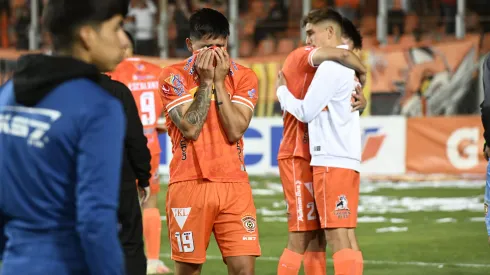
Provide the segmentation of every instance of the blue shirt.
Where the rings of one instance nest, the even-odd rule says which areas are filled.
[[[0,256],[4,244],[2,274],[76,274],[109,275],[124,274],[123,254],[118,238],[117,217],[125,120],[121,103],[92,81],[80,78],[61,83],[32,108],[17,104],[11,80],[0,89],[0,232],[6,232],[0,235]]]

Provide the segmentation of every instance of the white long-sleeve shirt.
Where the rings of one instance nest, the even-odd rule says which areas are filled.
[[[351,98],[355,85],[354,74],[353,70],[333,61],[325,61],[319,66],[303,100],[296,99],[285,86],[280,86],[277,91],[277,96],[283,110],[288,112],[302,122],[308,123],[309,141],[310,152],[312,157],[311,166],[323,166],[344,168],[359,171],[361,156],[361,140],[359,112],[352,112]]]

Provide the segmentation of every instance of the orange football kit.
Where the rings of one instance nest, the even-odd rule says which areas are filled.
[[[187,140],[169,117],[169,112],[183,103],[191,103],[199,85],[198,75],[194,67],[196,55],[164,69],[159,79],[168,132],[172,142],[173,157],[170,163],[170,179],[166,202],[167,220],[172,250],[172,260],[200,264],[205,262],[207,248],[213,231],[223,257],[238,256],[261,256],[255,208],[244,162],[243,149],[243,139],[233,144],[229,142],[219,120],[219,116],[215,99],[212,99],[207,118],[196,141]],[[224,81],[232,103],[242,105],[254,110],[258,97],[258,79],[253,71],[231,61],[230,72]]]
[[[319,229],[320,225],[316,209],[313,190],[313,177],[312,168],[310,165],[311,156],[310,155],[307,123],[302,123],[289,113],[285,113],[284,118],[283,138],[280,145],[278,156],[278,165],[288,210],[288,227],[290,232],[311,231]],[[302,47],[293,51],[287,58],[284,63],[282,71],[287,81],[289,91],[298,99],[303,99],[310,85],[316,71],[316,67],[312,63],[311,57],[315,50],[313,47]]]
[[[157,194],[160,188],[158,168],[160,163],[160,157],[161,149],[158,138],[157,127],[158,120],[162,113],[163,107],[161,99],[159,95],[159,88],[158,77],[162,71],[161,67],[137,58],[127,58],[117,66],[115,70],[111,75],[112,79],[122,82],[130,89],[135,100],[144,129],[144,133],[148,140],[147,144],[151,154],[151,170],[152,178],[150,182],[151,194]]]

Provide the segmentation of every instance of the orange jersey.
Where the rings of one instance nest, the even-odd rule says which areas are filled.
[[[162,71],[161,67],[137,58],[128,58],[119,64],[114,71],[110,75],[112,79],[122,82],[130,89],[135,100],[144,129],[144,133],[148,140],[148,147],[152,155],[160,154],[161,150],[158,138],[158,134],[156,129],[158,120],[163,110],[163,105],[159,93],[159,88],[158,77]]]
[[[174,108],[182,104],[192,102],[199,85],[199,79],[194,67],[195,54],[186,60],[163,69],[159,79],[168,132],[172,142],[172,149],[173,157],[170,163],[170,183],[200,179],[219,182],[248,182],[248,176],[244,165],[243,144],[243,139],[230,145],[220,122],[217,107],[213,96],[209,112],[198,139],[194,141],[185,139],[179,130],[169,117],[169,112]],[[237,64],[232,61],[230,67],[230,72],[224,82],[231,99],[232,103],[242,105],[254,110],[258,97],[258,79],[254,72],[250,69]]]
[[[287,87],[294,96],[299,99],[303,99],[310,85],[316,71],[316,67],[312,64],[311,55],[314,52],[315,48],[311,47],[300,47],[288,55],[283,65],[282,71],[287,82]],[[292,115],[286,112],[284,119],[283,138],[279,148],[278,159],[282,159],[294,157],[300,157],[309,161],[311,158],[309,150],[309,144],[307,124],[299,121]]]

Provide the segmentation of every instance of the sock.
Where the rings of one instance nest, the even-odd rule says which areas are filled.
[[[363,273],[363,256],[361,251],[355,251],[356,255],[355,263],[356,269],[355,275],[362,275]]]
[[[280,258],[277,271],[277,275],[298,275],[303,257],[303,255],[299,254],[287,249],[284,249],[283,253]]]
[[[326,253],[324,252],[310,252],[306,251],[304,255],[303,266],[305,274],[306,275],[326,275]]]
[[[333,254],[333,259],[334,265],[335,275],[355,275],[356,259],[357,256],[355,251],[351,249],[343,249]]]
[[[161,237],[161,222],[160,213],[158,208],[150,208],[148,209],[144,209],[143,214],[143,231],[146,247],[148,260],[159,260]]]

